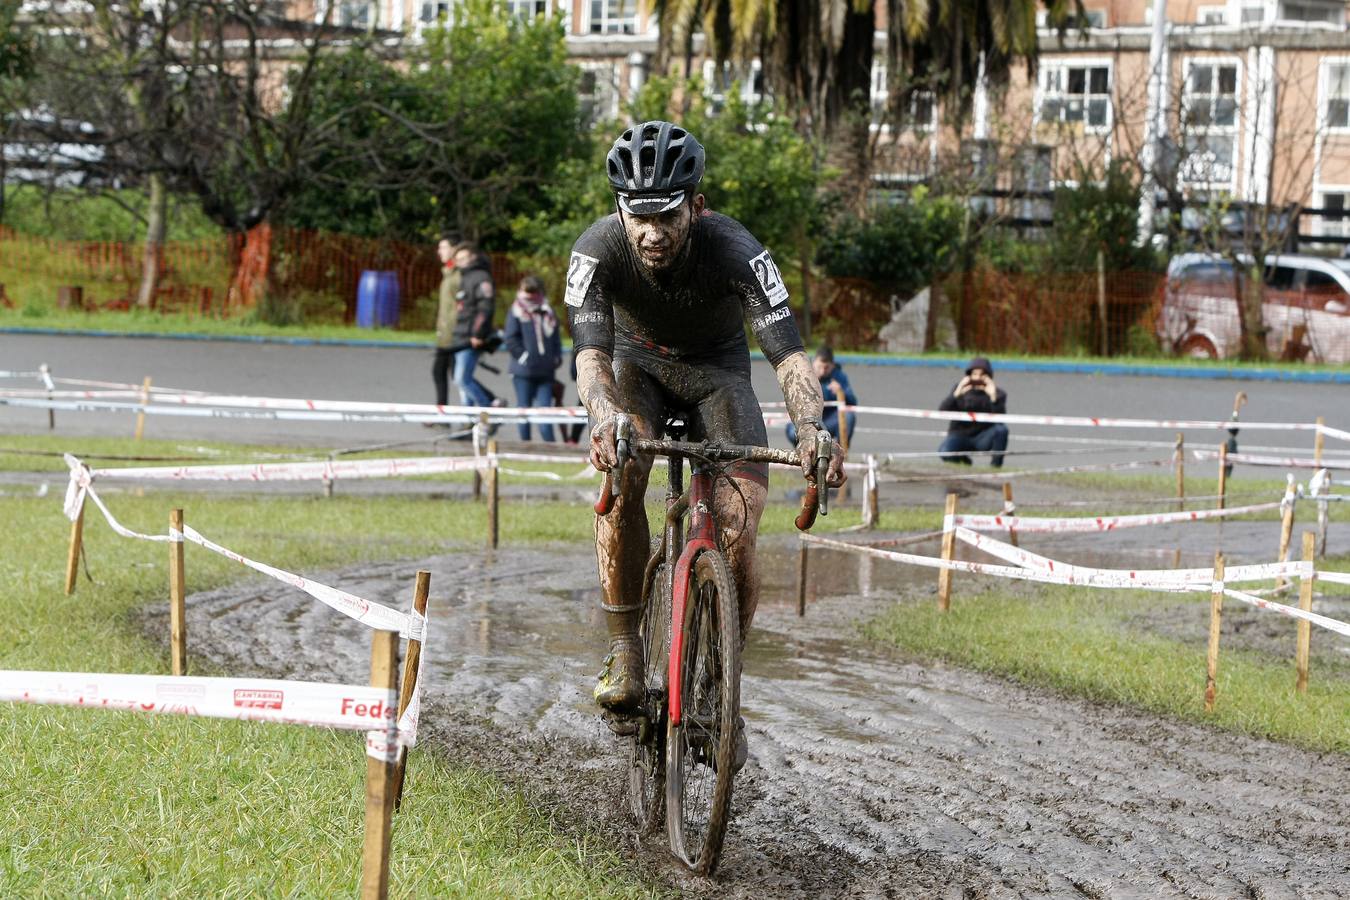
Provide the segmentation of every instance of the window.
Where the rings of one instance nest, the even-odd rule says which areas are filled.
[[[1196,23],[1203,26],[1221,26],[1227,24],[1227,7],[1223,6],[1197,6]]]
[[[1350,213],[1350,208],[1346,205],[1347,192],[1322,192],[1318,201],[1318,206],[1326,213],[1319,217],[1317,230],[1321,235],[1343,237],[1350,235],[1350,215],[1343,217],[1335,216],[1336,213]]]
[[[1236,62],[1216,60],[1188,60],[1181,103],[1183,153],[1179,174],[1185,184],[1232,188],[1236,173],[1238,110],[1238,66]]]
[[[1287,2],[1280,5],[1277,18],[1284,21],[1319,22],[1340,26],[1344,24],[1345,18],[1345,10],[1343,5],[1327,4],[1311,2]]]
[[[1335,129],[1350,128],[1350,61],[1324,61],[1322,88],[1323,92],[1322,105],[1325,127]]]
[[[1237,102],[1237,64],[1221,64],[1197,63],[1191,65],[1186,82],[1183,110],[1188,125],[1198,127],[1232,127],[1236,126]]]
[[[340,27],[367,27],[371,24],[374,11],[370,0],[335,0],[335,2],[320,2],[315,5],[315,22],[324,23],[326,16],[328,25]]]
[[[888,69],[885,63],[874,57],[870,74],[870,85],[869,94],[872,113],[872,123],[876,125],[884,122],[886,117],[886,110],[889,100],[889,92]]]
[[[548,0],[506,0],[505,4],[506,10],[511,16],[526,20],[548,14]]]
[[[1040,121],[1047,123],[1082,123],[1090,131],[1109,131],[1111,111],[1111,71],[1109,65],[1081,65],[1045,64],[1041,76],[1041,100],[1039,110]]]
[[[1246,4],[1241,7],[1240,18],[1241,25],[1250,25],[1259,24],[1265,21],[1266,15],[1266,8],[1264,4]]]
[[[451,0],[422,0],[419,12],[419,25],[423,27],[437,25],[449,20],[451,12]]]
[[[1081,16],[1071,13],[1066,14],[1063,20],[1063,26],[1066,30],[1093,28],[1099,29],[1106,27],[1106,11],[1102,9],[1084,10]],[[1059,28],[1059,24],[1050,20],[1046,10],[1039,10],[1036,15],[1037,28]]]
[[[617,118],[619,111],[619,96],[617,72],[614,63],[582,63],[579,89],[580,105],[583,121],[591,125]]]
[[[594,34],[635,34],[637,30],[637,7],[639,0],[589,0],[589,33]]]
[[[726,104],[727,96],[734,88],[738,88],[741,99],[751,105],[761,102],[766,96],[762,63],[758,60],[753,60],[747,71],[733,67],[730,62],[724,61],[720,66],[712,60],[705,60],[703,67],[704,92],[710,101],[715,112],[720,112]]]
[[[928,132],[934,129],[936,121],[936,97],[934,92],[926,90],[913,90],[910,94],[908,109],[908,123],[917,131]]]

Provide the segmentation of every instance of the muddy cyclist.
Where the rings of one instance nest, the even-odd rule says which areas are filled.
[[[590,456],[595,468],[607,472],[618,462],[615,439],[619,418],[627,416],[637,437],[657,437],[668,417],[684,418],[690,439],[763,446],[768,442],[761,409],[752,387],[746,320],[775,373],[798,437],[803,472],[810,474],[824,406],[820,389],[788,304],[788,291],[770,254],[738,221],[705,209],[705,197],[697,191],[705,168],[705,151],[691,133],[669,122],[648,121],[622,132],[608,153],[605,165],[618,210],[594,223],[576,242],[569,260],[565,297],[576,353],[579,392],[592,420]],[[597,558],[611,649],[594,690],[595,702],[615,715],[632,711],[643,697],[643,660],[637,636],[644,566],[651,548],[644,499],[651,457],[624,466],[624,482],[614,513],[596,520]],[[767,493],[767,465],[744,463],[735,465],[716,486],[715,502],[740,604],[740,635],[746,635],[757,604],[756,536]],[[835,443],[827,481],[834,487],[844,482],[842,451]],[[744,764],[746,749],[743,725],[737,734],[737,768]]]

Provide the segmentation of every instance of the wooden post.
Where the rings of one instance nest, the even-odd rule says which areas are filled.
[[[486,440],[489,427],[488,414],[485,410],[479,414],[478,427],[474,429],[471,436],[474,446],[475,457],[484,451],[482,441]],[[473,499],[477,501],[482,499],[483,485],[483,476],[481,468],[475,467],[473,482]]]
[[[1218,460],[1219,460],[1218,479],[1218,509],[1224,509],[1226,502],[1227,462],[1227,443],[1220,444]]]
[[[1003,513],[1006,516],[1016,516],[1016,509],[1013,497],[1013,490],[1010,482],[1003,482],[1003,489],[1004,504]],[[1009,544],[1015,547],[1019,546],[1017,534],[1016,530],[1010,527],[1008,531]]]
[[[174,676],[185,676],[187,671],[185,596],[184,542],[181,536],[183,529],[183,510],[173,508],[170,515],[171,535],[178,536],[170,542],[169,576],[170,598],[170,629],[171,671]]]
[[[489,439],[487,443],[487,450],[489,462],[487,477],[488,503],[488,548],[497,549],[499,542],[499,473],[496,459],[497,443],[496,439]]]
[[[1176,492],[1179,512],[1185,509],[1185,495],[1184,474],[1185,470],[1184,453],[1184,433],[1178,432],[1176,437],[1175,452]]]
[[[52,400],[51,392],[54,390],[54,384],[51,378],[51,371],[48,363],[43,363],[39,365],[39,373],[46,386],[48,393],[47,399]],[[54,430],[55,426],[55,409],[48,408],[49,430]]]
[[[1207,675],[1204,696],[1204,708],[1206,712],[1212,712],[1215,706],[1223,594],[1222,584],[1224,577],[1224,556],[1220,552],[1216,554],[1214,568],[1214,588],[1211,593],[1210,626],[1207,659]]]
[[[142,410],[137,415],[134,437],[135,440],[140,441],[143,437],[146,413]],[[150,376],[146,376],[143,381],[141,400],[142,407],[148,405],[150,398],[150,391],[152,380]]]
[[[1107,313],[1104,254],[1099,248],[1096,259],[1097,267],[1097,299],[1100,330],[1100,356],[1105,357],[1109,356],[1109,334]]]
[[[82,535],[84,512],[84,503],[82,502],[76,518],[72,524],[65,583],[65,595],[72,595],[75,591],[82,548]]]
[[[1294,478],[1291,473],[1287,478],[1287,488],[1282,509],[1281,529],[1278,549],[1277,562],[1283,562],[1287,559],[1295,518]],[[1275,585],[1276,590],[1285,587],[1286,579],[1282,576],[1277,578]]]
[[[847,403],[844,391],[840,388],[834,391],[834,398],[837,404],[836,409],[839,426],[839,443],[846,458],[849,451],[849,437],[846,416],[846,409]]]
[[[806,609],[807,581],[808,577],[808,556],[809,546],[805,540],[800,540],[799,547],[798,572],[797,613],[799,617],[804,617]]]
[[[403,666],[402,681],[399,698],[398,713],[400,720],[406,711],[417,686],[418,670],[423,641],[421,639],[409,638]],[[412,608],[419,615],[425,616],[429,595],[430,572],[425,570],[419,570],[416,575],[415,587]],[[394,810],[400,809],[407,762],[406,748],[401,748],[395,769],[394,778]]]
[[[1316,420],[1317,429],[1315,433],[1314,454],[1314,462],[1317,467],[1321,468],[1324,446],[1324,437],[1323,428],[1325,424],[1325,417],[1319,416]]]
[[[1311,623],[1306,620],[1299,619],[1297,625],[1296,666],[1296,693],[1303,693],[1307,692],[1310,647]],[[1315,577],[1306,577],[1301,580],[1299,609],[1311,613]],[[1305,531],[1303,538],[1303,560],[1311,566],[1315,553],[1315,535],[1310,531]]]
[[[367,756],[365,811],[365,828],[362,863],[361,900],[384,900],[388,894],[390,840],[391,836],[394,763]],[[397,632],[379,630],[375,632],[372,641],[371,666],[371,686],[391,690],[397,690]]]
[[[942,543],[941,548],[941,559],[948,561],[954,559],[955,537],[954,527],[948,523],[956,513],[957,503],[957,495],[953,493],[947,493],[944,514]],[[950,609],[951,570],[943,567],[939,572],[938,589],[939,609],[945,613]]]
[[[865,488],[863,518],[865,527],[870,530],[878,528],[880,524],[879,505],[879,482],[875,456],[869,453],[866,458],[867,471],[865,479]]]

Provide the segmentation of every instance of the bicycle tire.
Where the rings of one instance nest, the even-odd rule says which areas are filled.
[[[739,609],[734,583],[726,559],[715,550],[703,550],[694,561],[692,585],[685,610],[681,676],[681,724],[667,723],[666,796],[667,829],[672,851],[691,871],[709,876],[717,867],[730,814],[740,683]]]
[[[668,565],[662,562],[652,570],[643,612],[639,624],[639,635],[644,657],[645,715],[632,738],[629,757],[628,786],[629,804],[639,835],[650,834],[663,819],[665,794],[665,756],[666,684],[670,634],[670,590]]]

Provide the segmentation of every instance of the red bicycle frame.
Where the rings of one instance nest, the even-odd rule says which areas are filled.
[[[668,711],[671,723],[680,724],[682,691],[681,669],[684,639],[683,627],[694,560],[700,552],[717,549],[716,523],[711,508],[713,493],[713,478],[705,469],[695,469],[691,477],[689,506],[690,530],[672,574],[671,638],[668,665]]]

